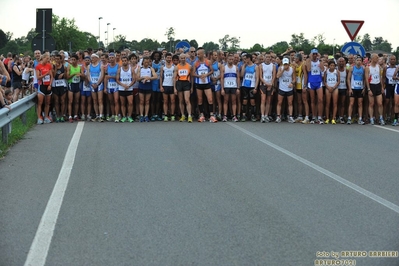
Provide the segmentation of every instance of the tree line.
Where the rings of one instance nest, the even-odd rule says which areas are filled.
[[[175,39],[175,29],[172,27],[168,28],[165,34],[167,41],[162,41],[146,38],[139,40],[127,40],[125,35],[116,35],[113,41],[108,43],[106,48],[103,42],[98,42],[98,36],[93,35],[92,33],[80,31],[76,25],[74,19],[61,18],[53,13],[52,18],[52,31],[51,35],[55,42],[55,50],[75,51],[80,50],[84,50],[91,46],[94,49],[101,47],[108,49],[120,50],[127,48],[134,51],[155,50],[162,48],[173,51],[176,44],[181,41],[185,41],[195,48],[202,46],[206,51],[216,50],[231,51],[244,50],[250,52],[263,52],[271,50],[278,54],[285,52],[290,45],[295,50],[310,51],[313,47],[317,47],[320,52],[332,55],[335,52],[339,51],[344,44],[326,44],[324,35],[320,34],[310,39],[306,38],[304,33],[296,34],[292,34],[289,42],[285,41],[281,41],[267,47],[256,42],[252,47],[240,47],[240,38],[227,34],[218,40],[218,43],[211,41],[199,45],[196,40],[179,39]],[[0,29],[0,53],[5,55],[9,52],[27,54],[33,55],[32,40],[39,34],[32,28],[24,37],[13,38],[13,32],[5,32]],[[361,43],[366,51],[375,50],[379,50],[399,56],[399,46],[395,51],[390,43],[381,37],[375,37],[373,41],[371,36],[367,33],[362,36],[358,36],[354,41]]]

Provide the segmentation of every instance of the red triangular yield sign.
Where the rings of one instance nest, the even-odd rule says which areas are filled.
[[[351,40],[352,41],[355,39],[362,26],[364,23],[364,21],[350,20],[341,20],[341,22],[343,25]]]

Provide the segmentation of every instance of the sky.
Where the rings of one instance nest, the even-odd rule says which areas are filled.
[[[342,45],[350,40],[340,20],[361,20],[365,21],[359,32],[360,37],[368,33],[373,41],[375,37],[381,37],[391,43],[394,50],[399,46],[399,36],[398,32],[399,22],[399,0],[386,0],[372,1],[373,7],[363,1],[355,0],[343,0],[321,1],[311,0],[255,1],[251,4],[246,5],[224,1],[206,0],[176,4],[172,1],[154,0],[150,2],[142,1],[117,1],[113,8],[107,3],[113,3],[108,1],[92,1],[70,0],[66,1],[46,0],[37,1],[21,0],[1,0],[0,11],[0,28],[5,32],[13,32],[13,38],[26,36],[29,30],[36,27],[36,8],[51,8],[53,13],[62,18],[75,19],[75,24],[80,30],[90,32],[97,37],[100,31],[101,41],[105,42],[107,27],[108,22],[108,38],[110,43],[115,35],[124,35],[128,41],[150,38],[159,42],[167,41],[165,34],[170,27],[175,28],[175,39],[195,39],[200,46],[207,42],[219,43],[219,39],[227,35],[238,38],[241,48],[250,48],[256,43],[268,47],[280,41],[290,42],[292,34],[304,33],[305,38],[310,40],[319,34],[323,34],[326,43]],[[167,6],[177,6],[174,8],[167,8]]]

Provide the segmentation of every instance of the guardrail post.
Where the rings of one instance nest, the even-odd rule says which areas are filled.
[[[26,125],[27,121],[27,116],[25,111],[20,117],[21,121],[22,121],[23,125]]]
[[[3,143],[7,144],[8,142],[8,135],[10,131],[10,124],[12,123],[10,123],[6,124],[6,125],[2,127],[2,139]]]

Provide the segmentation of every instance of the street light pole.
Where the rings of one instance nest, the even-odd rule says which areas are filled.
[[[100,47],[100,40],[101,42],[100,35],[100,22],[102,18],[103,20],[103,17],[99,17],[98,20],[99,18],[99,29],[98,44],[99,49]]]
[[[107,51],[108,49],[109,42],[108,39],[109,41],[109,36],[108,35],[109,31],[108,26],[112,23],[107,23]]]
[[[114,50],[114,45],[115,41],[114,36],[114,32],[116,28],[113,28],[113,48]]]
[[[335,56],[335,37],[333,40],[333,56]]]
[[[105,38],[106,36],[104,46],[106,47],[104,47],[105,49],[108,44],[107,43],[108,38],[107,40],[107,33],[108,31],[103,32],[105,33]]]

